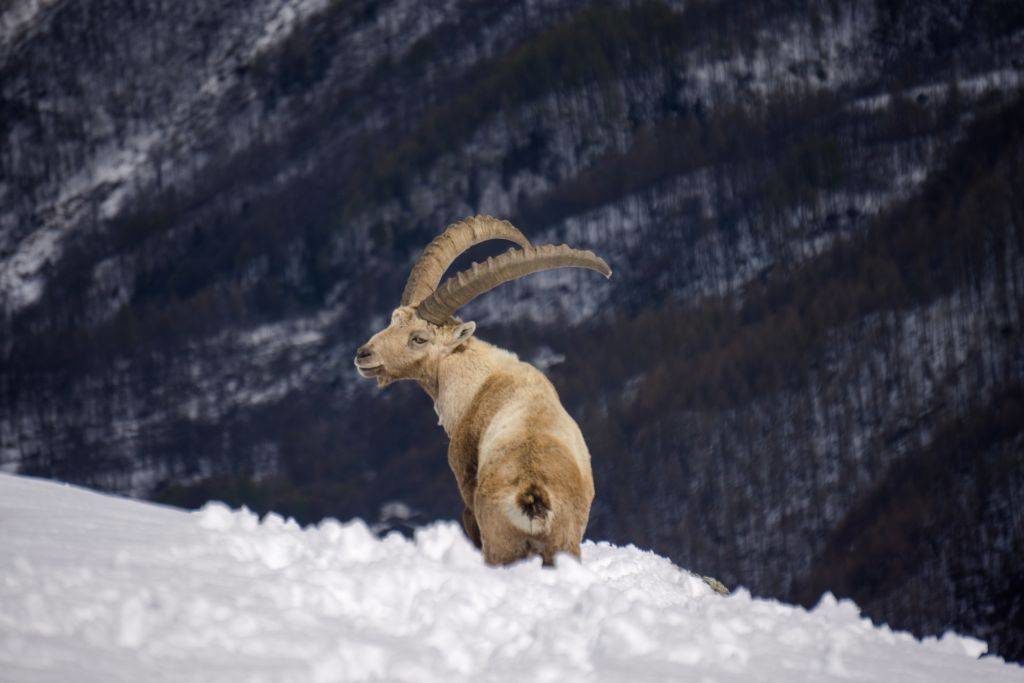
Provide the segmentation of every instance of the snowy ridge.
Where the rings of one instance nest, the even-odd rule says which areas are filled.
[[[331,519],[305,529],[272,513],[263,519],[213,502],[194,514],[38,480],[0,474],[0,535],[7,551],[0,556],[0,666],[6,680],[372,680],[780,680],[1023,681],[1024,670],[990,657],[975,659],[986,647],[979,641],[950,634],[923,641],[870,624],[852,603],[826,596],[812,612],[752,597],[743,589],[728,597],[717,596],[699,579],[651,552],[586,542],[581,564],[565,558],[553,572],[532,561],[504,569],[487,568],[455,523],[437,523],[417,531],[413,541],[392,533],[381,541],[359,520],[343,524]]]

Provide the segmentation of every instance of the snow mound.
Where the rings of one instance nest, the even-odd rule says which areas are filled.
[[[952,634],[923,641],[870,624],[852,603],[827,596],[810,612],[739,592],[727,597],[715,594],[700,580],[651,552],[586,542],[581,564],[564,557],[556,570],[541,569],[539,560],[501,569],[488,568],[454,523],[437,523],[417,531],[413,540],[393,534],[379,540],[363,522],[326,521],[305,529],[272,513],[264,518],[214,502],[193,513],[108,496],[40,480],[0,474],[0,670],[4,681],[222,680],[555,681],[597,680],[818,681],[844,680],[957,681],[1024,681],[1024,670],[990,657],[977,659],[985,644]]]

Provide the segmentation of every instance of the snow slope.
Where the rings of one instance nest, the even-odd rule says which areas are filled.
[[[487,568],[454,523],[438,523],[418,531],[413,541],[394,535],[379,541],[360,520],[342,524],[332,520],[304,529],[273,514],[263,519],[213,502],[194,514],[44,481],[0,474],[0,681],[230,680],[481,680],[906,681],[1024,681],[1024,669],[988,657],[977,659],[985,644],[953,635],[920,641],[861,620],[855,605],[826,596],[812,612],[738,593],[725,597],[715,594],[700,580],[651,552],[587,542],[582,564],[564,559],[556,570],[543,570],[537,561],[503,569]]]

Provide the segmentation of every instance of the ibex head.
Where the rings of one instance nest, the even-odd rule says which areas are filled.
[[[366,378],[376,378],[381,388],[396,380],[413,379],[428,383],[435,374],[438,362],[464,345],[474,334],[476,323],[462,321],[454,317],[455,312],[477,297],[504,283],[535,272],[564,267],[589,268],[610,278],[611,270],[605,261],[591,252],[551,245],[534,247],[525,236],[508,222],[485,216],[476,216],[451,225],[428,245],[412,269],[403,293],[400,306],[392,313],[390,325],[358,349],[354,362],[360,375]],[[505,239],[520,246],[459,273],[438,286],[445,272],[458,256],[476,244],[493,239]]]

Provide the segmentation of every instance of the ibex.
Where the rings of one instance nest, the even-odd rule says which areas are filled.
[[[589,451],[579,428],[562,405],[552,384],[539,370],[506,351],[473,337],[476,325],[454,317],[455,312],[475,298],[504,283],[535,272],[564,267],[588,268],[610,278],[609,264],[591,252],[551,245],[536,247],[510,223],[487,216],[476,216],[451,225],[428,245],[412,269],[397,309],[392,312],[390,324],[358,349],[354,362],[361,377],[376,379],[380,389],[399,379],[415,380],[432,399],[440,422],[450,439],[448,458],[465,505],[462,517],[464,529],[489,564],[505,564],[539,554],[544,565],[551,566],[558,551],[578,556],[594,493]],[[442,276],[457,257],[472,246],[491,239],[509,240],[520,246],[449,278],[439,287]]]

